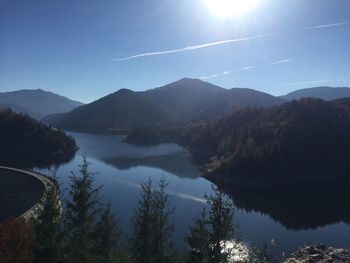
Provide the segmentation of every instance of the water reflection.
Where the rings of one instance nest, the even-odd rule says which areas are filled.
[[[139,166],[157,168],[182,178],[196,178],[200,176],[200,173],[196,166],[191,162],[189,152],[183,148],[175,144],[163,144],[155,146],[142,146],[130,145],[123,142],[123,136],[113,136],[77,133],[70,133],[77,139],[77,144],[81,147],[83,152],[90,158],[96,159],[114,167],[120,170],[128,170]]]
[[[43,168],[43,169],[51,167],[58,167],[65,163],[71,162],[75,156],[75,152],[73,152],[62,154],[42,154],[33,152],[27,153],[12,153],[6,152],[8,153],[0,153],[0,165],[13,167],[30,170],[34,168]]]
[[[200,176],[200,172],[190,161],[188,155],[167,155],[165,156],[154,156],[143,158],[129,158],[109,159],[103,160],[108,164],[112,165],[121,170],[126,170],[134,167],[141,166],[152,167],[161,169],[171,174],[175,174],[179,177],[186,178],[196,178]]]
[[[348,209],[350,201],[350,193],[348,189],[349,182],[336,183],[305,185],[275,189],[261,190],[243,190],[228,184],[220,184],[220,188],[231,196],[237,208],[250,212],[258,212],[269,215],[272,219],[279,222],[288,229],[295,230],[302,230],[315,229],[324,226],[337,223],[350,223],[350,209]]]
[[[86,154],[92,172],[97,172],[96,185],[104,185],[103,190],[104,197],[112,201],[112,207],[117,213],[121,226],[126,234],[130,229],[130,218],[133,213],[133,207],[137,205],[139,194],[139,185],[150,178],[156,183],[163,175],[169,183],[168,191],[176,208],[174,219],[176,223],[176,230],[174,234],[174,241],[181,250],[184,245],[184,237],[188,232],[188,228],[206,203],[203,197],[205,193],[210,194],[211,188],[210,182],[199,176],[198,169],[192,164],[188,151],[174,144],[165,144],[152,147],[129,145],[123,142],[123,137],[76,133],[70,133],[75,139],[80,149],[70,162],[68,158],[59,160],[47,158],[29,162],[28,158],[14,158],[10,160],[14,166],[19,167],[25,166],[31,170],[30,166],[43,167],[50,165],[60,165],[58,172],[63,188],[69,187],[69,177],[71,170],[79,175],[79,165],[82,160],[82,155]],[[239,224],[239,231],[245,241],[250,241],[258,245],[269,242],[272,238],[277,241],[277,245],[273,249],[274,255],[279,255],[283,252],[292,252],[305,243],[310,244],[319,242],[338,247],[348,247],[350,243],[349,231],[350,226],[339,222],[350,223],[350,212],[349,208],[350,194],[345,190],[349,183],[342,185],[313,186],[306,189],[298,188],[298,191],[287,189],[276,191],[249,191],[235,188],[226,184],[221,187],[231,196],[236,206],[235,217],[235,224]],[[41,173],[48,174],[46,169],[36,169]]]

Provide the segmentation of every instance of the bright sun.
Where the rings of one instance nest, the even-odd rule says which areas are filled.
[[[227,19],[242,15],[246,13],[251,10],[259,4],[259,0],[205,0],[207,6],[210,11],[216,16],[225,19]]]

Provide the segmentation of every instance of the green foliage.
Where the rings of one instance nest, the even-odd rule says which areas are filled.
[[[154,141],[163,142],[174,142],[186,146],[191,152],[195,160],[209,165],[207,177],[218,182],[222,180],[249,187],[262,187],[266,185],[313,180],[316,175],[326,177],[335,174],[339,177],[346,177],[345,171],[350,170],[350,136],[350,99],[343,99],[329,102],[310,98],[286,103],[282,105],[269,108],[248,108],[234,112],[212,123],[183,126],[176,128],[171,128],[147,130],[136,130],[130,134],[126,141],[137,142],[142,142],[144,138],[150,138]]]
[[[219,263],[228,262],[230,256],[232,252],[227,244],[236,240],[238,236],[235,232],[235,227],[233,223],[234,208],[231,200],[224,194],[215,187],[213,185],[213,194],[209,196],[205,195],[209,209],[208,215],[204,209],[199,217],[194,222],[194,226],[191,227],[189,235],[186,239],[188,245],[187,256],[188,262],[202,262]]]
[[[94,252],[96,255],[96,261],[102,263],[117,262],[116,255],[120,246],[120,239],[121,233],[120,233],[118,221],[116,217],[111,211],[111,205],[109,201],[102,209],[100,213],[99,218],[94,228],[93,233],[94,238],[95,242],[95,247]]]
[[[167,182],[162,178],[157,189],[152,189],[152,183],[150,179],[147,182],[141,185],[141,197],[138,206],[135,210],[132,220],[133,228],[133,232],[130,241],[130,245],[132,257],[136,262],[148,263],[153,263],[172,262],[174,259],[174,254],[175,252],[171,240],[171,236],[174,229],[174,225],[171,216],[174,211],[170,206],[170,197],[166,192]]]
[[[222,263],[229,262],[234,252],[230,245],[238,241],[238,235],[233,222],[234,211],[232,201],[216,187],[213,186],[213,194],[205,196],[208,207],[208,212],[204,209],[195,220],[186,239],[188,246],[184,259],[180,261],[180,257],[174,248],[171,238],[174,230],[174,223],[172,217],[174,210],[171,206],[171,198],[166,192],[168,183],[162,178],[155,189],[150,179],[141,185],[141,196],[132,218],[132,235],[130,239],[130,254],[122,249],[121,234],[117,218],[111,211],[111,202],[104,204],[100,203],[100,193],[101,187],[94,187],[94,174],[90,172],[88,162],[84,156],[79,176],[74,174],[70,176],[71,186],[68,192],[69,197],[65,205],[65,211],[63,215],[59,204],[60,188],[56,177],[52,177],[52,184],[41,201],[36,217],[29,223],[22,220],[15,221],[14,224],[8,224],[0,225],[0,262],[30,262],[39,263],[48,261],[52,262],[73,263],[77,262],[152,263],[184,262],[199,263]],[[271,262],[271,258],[266,248],[251,247],[247,262],[255,263],[260,262]],[[22,254],[15,261],[16,253]]]
[[[215,263],[228,262],[228,255],[232,252],[227,249],[227,242],[231,241],[235,238],[234,233],[233,217],[234,213],[233,204],[230,198],[213,186],[214,194],[209,196],[206,196],[207,202],[210,208],[208,221],[210,226],[209,238],[210,246],[211,246],[210,253],[211,262]]]
[[[34,230],[36,243],[33,250],[34,253],[33,262],[47,262],[48,258],[52,262],[67,262],[71,263],[78,262],[113,262],[120,263],[129,262],[129,256],[121,249],[120,238],[121,234],[116,216],[111,211],[111,206],[109,202],[105,204],[100,202],[100,193],[101,187],[94,187],[94,174],[89,172],[88,163],[84,156],[79,176],[74,174],[70,175],[71,186],[68,192],[69,196],[65,205],[65,212],[62,218],[61,207],[59,201],[60,192],[56,177],[52,177],[52,183],[41,202],[37,212],[38,216],[32,222]]]
[[[93,262],[94,254],[94,250],[96,247],[96,242],[93,237],[95,225],[95,221],[99,211],[99,196],[100,188],[95,188],[93,184],[94,180],[94,175],[88,171],[88,164],[84,156],[83,163],[80,168],[80,177],[73,174],[70,176],[71,184],[71,188],[69,191],[70,199],[66,201],[66,209],[64,226],[65,238],[65,256],[72,262]]]
[[[0,160],[3,165],[19,167],[28,169],[34,166],[39,167],[47,167],[54,164],[60,164],[69,161],[74,155],[77,149],[77,147],[74,139],[63,131],[53,129],[33,119],[26,115],[14,113],[10,109],[0,110],[0,146]]]
[[[1,151],[16,151],[17,153],[34,151],[35,152],[51,153],[58,152],[74,152],[76,149],[76,145],[74,139],[68,136],[62,131],[53,129],[33,119],[26,115],[14,113],[9,108],[4,110],[0,110],[0,125],[1,123],[0,137]]]
[[[53,125],[69,130],[95,132],[124,132],[124,134],[131,129],[142,126],[157,126],[166,124],[173,120],[173,116],[158,104],[130,90],[122,89],[117,91],[91,103],[77,108],[59,118]]]
[[[209,263],[210,244],[209,237],[210,235],[208,227],[209,222],[208,221],[207,214],[205,209],[203,209],[199,216],[194,220],[194,224],[190,227],[189,234],[186,238],[186,241],[190,249],[186,252],[186,262],[197,263]]]

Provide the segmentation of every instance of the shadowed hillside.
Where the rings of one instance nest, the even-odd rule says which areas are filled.
[[[142,92],[141,94],[162,105],[180,119],[194,121],[205,120],[203,121],[213,120],[224,115],[224,114],[244,108],[248,106],[253,106],[262,107],[278,105],[284,102],[284,100],[255,90],[238,88],[229,89],[225,89],[198,79],[193,79],[185,78],[161,87]]]
[[[67,135],[62,131],[53,129],[37,121],[26,115],[18,114],[13,112],[9,109],[0,111],[0,146],[0,165],[14,165],[22,167],[30,167],[31,162],[36,162],[41,165],[69,160],[77,149],[77,147],[73,138]]]
[[[233,113],[212,123],[170,129],[136,130],[129,135],[126,141],[132,143],[144,143],[177,142],[189,148],[195,159],[199,159],[207,165],[202,167],[207,177],[214,181],[221,180],[253,188],[258,187],[301,182],[312,180],[331,179],[331,175],[347,178],[344,172],[350,170],[350,137],[350,99],[344,99],[328,102],[317,99],[305,99],[297,101],[293,101],[282,105],[269,108],[250,108]]]
[[[172,122],[174,119],[171,113],[170,113],[160,105],[157,104],[130,90],[122,89],[114,93],[106,96],[87,105],[81,106],[66,114],[55,119],[53,124],[58,127],[73,131],[102,132],[126,132],[136,127],[143,126],[156,126]]]

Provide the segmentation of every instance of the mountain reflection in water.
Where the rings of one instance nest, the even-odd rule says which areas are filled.
[[[315,229],[324,226],[337,223],[350,223],[350,209],[348,209],[350,201],[350,193],[346,184],[342,183],[330,183],[327,185],[302,185],[291,187],[281,187],[277,189],[253,190],[241,189],[226,185],[220,185],[220,188],[230,196],[237,208],[250,212],[259,212],[268,215],[274,220],[279,222],[288,229],[295,230],[302,230]]]

